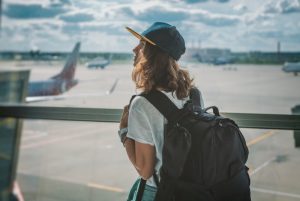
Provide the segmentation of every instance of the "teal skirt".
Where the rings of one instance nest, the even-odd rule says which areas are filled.
[[[146,184],[145,187],[144,193],[143,194],[142,201],[154,201],[157,190],[155,187],[150,186]],[[136,201],[136,198],[140,181],[140,179],[138,179],[133,185],[130,191],[128,196],[127,201]]]

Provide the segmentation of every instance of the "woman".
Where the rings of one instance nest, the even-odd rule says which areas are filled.
[[[187,71],[180,69],[177,63],[180,57],[185,51],[185,44],[184,40],[176,28],[166,23],[157,22],[140,34],[127,27],[127,30],[140,39],[140,43],[133,49],[135,55],[134,60],[134,68],[132,74],[132,78],[136,85],[136,88],[146,93],[152,90],[160,90],[179,108],[183,107],[189,95],[189,91],[192,86],[192,80]],[[140,176],[147,181],[142,199],[144,201],[153,201],[156,193],[156,184],[153,175],[158,173],[162,163],[163,131],[166,120],[156,108],[142,96],[137,96],[132,101],[128,113],[128,106],[125,106],[121,121],[119,134],[127,153],[128,157]],[[136,200],[137,192],[138,180],[133,187],[129,196],[128,200],[132,201]]]

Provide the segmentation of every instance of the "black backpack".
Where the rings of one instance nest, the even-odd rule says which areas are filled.
[[[218,108],[214,106],[205,109],[201,109],[200,102],[200,93],[197,88],[193,88],[190,93],[191,98],[182,109],[178,109],[174,103],[162,92],[154,90],[146,94],[140,94],[145,98],[160,111],[160,113],[169,121],[165,128],[162,158],[162,166],[159,173],[160,177],[159,184],[156,173],[153,175],[157,183],[158,187],[155,201],[250,201],[250,179],[248,173],[248,169],[245,165],[248,157],[248,149],[244,138],[236,123],[231,119],[220,116]],[[140,187],[138,193],[138,200],[142,198],[143,191],[146,181],[141,179]],[[206,111],[213,108],[213,115]]]

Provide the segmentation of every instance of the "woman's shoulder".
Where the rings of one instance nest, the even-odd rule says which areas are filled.
[[[155,106],[150,103],[145,97],[141,96],[136,96],[138,97],[135,97],[130,106],[129,110],[129,114],[139,114],[150,119],[155,119],[155,121],[160,121],[162,116],[160,112],[155,108]]]
[[[137,95],[132,101],[130,107],[130,109],[144,110],[148,108],[150,108],[148,107],[152,105],[151,104],[145,97]]]
[[[139,110],[145,111],[152,110],[155,108],[145,97],[137,95],[132,101],[130,107],[130,109]],[[189,98],[188,97],[183,99],[179,99],[177,98],[176,93],[163,91],[164,90],[159,90],[163,93],[179,108],[182,108],[186,102]]]
[[[189,97],[184,98],[182,99],[178,99],[175,92],[171,92],[161,91],[163,93],[179,108],[182,108],[186,102],[189,98]]]

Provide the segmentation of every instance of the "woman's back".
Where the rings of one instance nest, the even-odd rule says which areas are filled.
[[[168,122],[159,111],[145,98],[141,96],[136,96],[131,104],[129,112],[128,125],[128,130],[127,137],[131,138],[138,142],[151,145],[155,147],[156,157],[155,172],[158,173],[162,164],[162,149],[164,141],[163,142],[164,136],[163,138],[164,132],[164,125]],[[179,109],[183,108],[183,107],[187,100],[187,98],[183,99],[184,100],[177,99],[175,93],[162,91]],[[156,187],[153,177],[147,180],[148,185]]]

